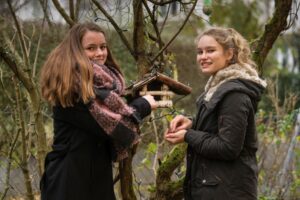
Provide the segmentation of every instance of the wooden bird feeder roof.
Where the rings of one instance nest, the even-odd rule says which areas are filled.
[[[147,74],[140,80],[133,84],[127,88],[126,89],[127,92],[132,94],[133,95],[137,92],[143,89],[144,86],[149,86],[149,90],[151,90],[151,88],[154,84],[154,88],[155,86],[164,84],[168,86],[170,90],[179,95],[187,95],[191,93],[192,89],[192,88],[169,77],[161,73],[157,72],[149,74]]]

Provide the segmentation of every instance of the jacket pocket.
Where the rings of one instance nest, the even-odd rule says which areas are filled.
[[[192,178],[191,185],[194,188],[204,187],[207,186],[215,186],[221,183],[221,179],[212,172],[203,164],[202,163],[200,170],[199,168],[197,174],[196,172],[196,177]]]
[[[197,171],[196,176],[193,180],[192,178],[191,187],[191,195],[192,199],[197,199],[213,200],[222,199],[224,198],[220,197],[218,193],[221,182],[222,182],[220,178],[217,176],[208,168],[203,164],[202,164],[200,168]]]

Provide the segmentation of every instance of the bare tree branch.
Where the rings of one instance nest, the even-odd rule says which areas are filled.
[[[79,17],[79,13],[81,2],[81,0],[77,0],[75,10],[75,21],[78,21]]]
[[[150,17],[152,25],[154,29],[156,34],[157,40],[155,40],[158,44],[159,45],[159,49],[161,49],[163,45],[162,39],[161,38],[160,33],[157,26],[157,20],[156,20],[154,15],[152,14],[150,9],[146,1],[147,0],[143,0],[143,3]],[[162,57],[161,60],[163,59]],[[150,36],[150,33],[149,34]]]
[[[0,199],[3,200],[4,200],[6,196],[9,189],[10,174],[12,162],[12,158],[14,150],[15,150],[16,144],[18,140],[20,133],[20,131],[17,131],[17,133],[15,137],[11,143],[8,155],[8,161],[6,169],[6,172],[5,177],[6,175],[5,182],[5,186],[4,191],[1,196]],[[3,127],[5,127],[2,123],[1,121],[0,124],[3,125]]]
[[[294,153],[295,155],[294,149],[296,146],[298,142],[297,141],[297,137],[299,136],[300,128],[300,110],[299,108],[296,114],[296,121],[293,135],[291,141],[289,145],[287,154],[284,160],[283,166],[281,170],[279,171],[281,172],[278,178],[279,180],[279,184],[281,189],[282,188],[290,186],[291,185],[287,184],[288,180],[288,171],[291,170],[291,165],[293,158]]]
[[[74,1],[73,0],[69,0],[69,8],[70,18],[74,21],[76,21],[75,18]]]
[[[251,44],[253,51],[253,58],[256,63],[257,63],[259,71],[262,73],[263,68],[262,67],[263,64],[266,58],[268,53],[272,47],[276,39],[278,38],[279,34],[287,28],[287,19],[291,10],[293,0],[284,0],[286,1],[279,0],[275,0],[275,11],[271,20],[265,25],[265,29],[263,34],[255,41]]]
[[[29,172],[27,159],[28,155],[27,143],[26,138],[25,118],[24,115],[23,110],[23,106],[24,108],[23,102],[21,99],[21,93],[20,89],[19,80],[15,78],[13,78],[14,87],[15,89],[16,99],[17,119],[17,124],[19,125],[19,129],[21,134],[21,146],[22,148],[21,167],[24,177],[25,184],[26,188],[26,193],[27,199],[32,200],[34,200],[33,190],[32,187],[31,180]]]
[[[48,10],[47,11],[48,5],[48,0],[39,0],[41,6],[44,14],[44,18],[45,17],[47,22],[50,28],[51,26],[52,28],[52,23],[49,17]]]
[[[163,5],[169,4],[175,2],[179,1],[177,0],[168,0],[166,1],[162,0],[158,2],[158,1],[151,0],[147,0],[153,4],[160,6],[165,6]]]
[[[114,20],[106,11],[101,5],[98,1],[94,0],[91,1],[95,4],[95,5],[105,16],[113,26],[119,35],[124,44],[127,48],[133,57],[135,57],[134,54],[134,52],[127,39],[123,33],[122,29],[120,28]]]
[[[153,41],[157,43],[159,43],[159,39],[149,32],[146,33],[149,38]],[[162,45],[164,45],[163,41],[161,41],[162,43]],[[162,48],[162,47],[161,46],[161,48]]]
[[[153,161],[152,169],[154,174],[157,175],[156,172],[157,163],[158,159],[159,147],[160,145],[158,132],[156,122],[155,124],[155,120],[152,120],[152,124],[155,137],[155,139],[157,147],[155,153]],[[151,118],[154,119],[155,117],[153,112],[151,112]]]
[[[163,30],[169,16],[170,10],[170,6],[169,4],[166,15],[160,29],[160,34],[161,34]]]
[[[41,176],[43,169],[44,159],[47,151],[46,138],[42,117],[40,110],[41,99],[36,85],[28,74],[24,72],[23,67],[24,69],[24,64],[22,60],[18,60],[7,41],[8,40],[2,32],[0,32],[0,59],[3,60],[12,71],[15,75],[22,83],[26,89],[30,97],[31,104],[30,109],[31,109],[30,113],[35,116],[33,117],[36,119],[35,130],[37,134],[38,146],[37,144],[38,152],[38,158],[39,172]]]
[[[3,92],[6,96],[11,104],[15,102],[14,101],[10,95],[8,93],[4,85],[3,78],[3,72],[1,68],[0,70],[0,84],[3,90]]]
[[[28,90],[32,90],[33,88],[33,84],[32,86],[31,80],[27,73],[26,74],[23,70],[25,67],[22,61],[17,59],[18,57],[19,56],[15,56],[15,54],[7,43],[7,39],[8,40],[4,35],[5,34],[1,34],[0,37],[0,59],[4,60],[4,61],[7,65],[13,72],[16,76],[24,85],[24,87]]]
[[[24,38],[24,36],[20,25],[15,14],[15,11],[14,11],[10,0],[7,0],[7,5],[8,3],[9,8],[14,20],[17,30],[18,35],[20,40],[21,46],[22,52],[23,50],[23,55],[25,62],[25,68],[24,68],[28,73],[29,71],[29,57],[28,52]]]
[[[65,20],[70,26],[71,27],[75,24],[74,20],[67,14],[65,10],[61,5],[58,0],[52,0],[53,3],[58,11],[62,16]]]
[[[152,64],[164,51],[173,41],[178,35],[181,32],[188,20],[194,10],[197,3],[197,0],[195,0],[195,1],[190,11],[185,19],[183,23],[179,29],[170,40],[165,46],[161,49],[160,50],[157,54],[151,61]]]
[[[46,18],[45,14],[44,16],[41,29],[39,36],[38,42],[37,45],[36,53],[33,65],[32,73],[32,77],[34,78],[36,74],[36,70],[38,57],[39,55],[40,45],[42,38],[43,33],[44,31],[44,27]]]

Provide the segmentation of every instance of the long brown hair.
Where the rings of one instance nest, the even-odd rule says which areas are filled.
[[[85,53],[81,43],[84,35],[87,31],[101,32],[105,36],[104,31],[97,25],[93,23],[83,23],[74,25],[69,31],[63,40],[49,55],[41,70],[40,79],[40,84],[42,97],[52,105],[60,105],[64,107],[73,106],[75,102],[80,99],[85,103],[95,96],[93,90],[93,69],[91,63]],[[113,58],[110,49],[107,47],[108,54],[105,64],[116,69],[121,72],[119,67]]]

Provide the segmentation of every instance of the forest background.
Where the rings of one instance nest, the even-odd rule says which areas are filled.
[[[195,100],[203,90],[207,78],[199,72],[196,62],[195,38],[202,31],[211,26],[222,26],[235,28],[250,41],[254,59],[258,65],[261,75],[269,81],[268,90],[264,95],[257,114],[257,127],[260,144],[258,153],[259,169],[259,199],[300,199],[300,150],[299,143],[300,127],[299,101],[300,83],[300,22],[298,18],[300,2],[296,0],[179,0],[44,0],[0,0],[0,180],[0,199],[39,199],[39,180],[42,173],[45,154],[50,151],[53,135],[51,109],[40,97],[38,81],[39,71],[48,54],[62,39],[69,28],[77,22],[92,21],[104,28],[108,37],[108,41],[113,53],[124,72],[128,86],[151,70],[157,70],[193,88],[192,94],[185,96],[175,96],[173,108],[156,110],[142,125],[142,141],[132,152],[131,156],[121,163],[114,163],[115,188],[118,199],[130,200],[141,199],[182,199],[182,185],[185,168],[184,161],[186,145],[171,146],[164,142],[162,134],[170,120],[177,114],[183,113],[191,116],[195,114]]]

